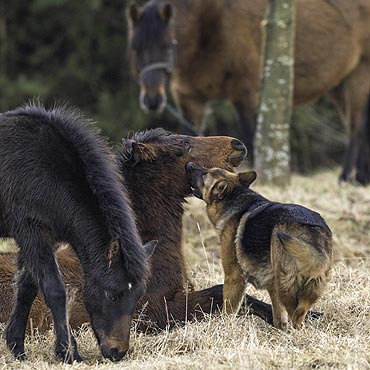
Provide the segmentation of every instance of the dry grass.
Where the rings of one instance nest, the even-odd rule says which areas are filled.
[[[254,317],[242,316],[237,318],[214,316],[202,322],[190,323],[183,327],[154,336],[138,334],[133,328],[132,339],[132,349],[127,359],[115,365],[102,359],[90,329],[86,327],[77,334],[80,352],[86,359],[85,363],[72,365],[71,368],[85,369],[89,368],[106,369],[116,368],[145,369],[226,369],[235,368],[268,370],[274,368],[289,369],[370,369],[370,232],[370,188],[361,188],[348,185],[338,186],[336,172],[324,172],[309,178],[295,176],[290,186],[284,190],[256,184],[255,189],[271,199],[279,201],[299,203],[319,211],[326,219],[333,231],[336,261],[332,279],[325,295],[314,308],[325,312],[325,316],[319,320],[308,323],[304,329],[286,334],[278,331]],[[222,274],[217,236],[205,217],[203,204],[192,198],[188,205],[184,222],[185,230],[184,247],[190,273],[198,289],[222,282]],[[42,336],[36,334],[27,338],[26,348],[30,359],[23,363],[13,361],[6,348],[4,342],[0,340],[0,368],[35,369],[61,369],[67,367],[55,361],[53,354],[53,334],[50,332]],[[251,293],[267,301],[267,294],[248,288]]]

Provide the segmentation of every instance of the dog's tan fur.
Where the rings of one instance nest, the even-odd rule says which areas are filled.
[[[268,207],[271,202],[249,189],[249,185],[256,179],[255,171],[237,174],[216,168],[209,170],[199,167],[202,176],[192,177],[192,185],[200,191],[202,199],[207,203],[207,213],[210,220],[219,232],[220,236],[222,253],[222,263],[225,277],[224,286],[224,313],[237,313],[240,307],[246,283],[250,281],[257,289],[266,289],[270,296],[273,307],[273,318],[275,327],[287,331],[289,318],[294,328],[300,328],[303,324],[308,310],[320,297],[328,280],[332,262],[332,240],[329,228],[311,227],[298,222],[284,224],[277,222],[273,224],[269,246],[261,248],[268,253],[267,261],[257,261],[249,256],[243,247],[243,235],[248,238],[244,233],[246,223],[251,216],[251,211],[243,209],[242,198],[237,199],[238,189],[248,189],[246,195],[257,196],[259,201],[264,200],[263,207]]]

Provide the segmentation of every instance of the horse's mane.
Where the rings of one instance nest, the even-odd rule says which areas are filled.
[[[144,143],[162,143],[166,141],[172,137],[175,136],[174,134],[161,128],[156,128],[154,129],[150,129],[135,133],[132,135],[131,139],[137,142]]]
[[[49,110],[38,104],[30,104],[5,113],[8,116],[25,116],[42,122],[55,129],[56,133],[60,135],[70,148],[71,152],[78,158],[89,187],[96,198],[110,236],[112,240],[119,239],[125,268],[128,274],[132,279],[139,280],[145,276],[145,259],[143,250],[131,210],[129,198],[123,185],[122,180],[112,154],[105,140],[99,135],[91,120],[85,118],[78,109],[65,106],[56,106]],[[124,222],[125,227],[121,227]]]

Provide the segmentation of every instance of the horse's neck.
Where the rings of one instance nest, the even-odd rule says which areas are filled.
[[[90,217],[86,217],[86,214],[77,218],[74,223],[74,226],[67,241],[69,242],[80,260],[81,265],[85,273],[90,270],[93,271],[97,268],[99,269],[106,261],[108,253],[108,247],[110,239],[108,230],[105,224]]]
[[[203,32],[206,24],[209,21],[217,23],[217,21],[221,22],[222,20],[224,8],[224,0],[201,0],[203,1],[195,0],[170,0],[175,9],[175,33],[181,46],[197,43],[191,42],[190,43],[189,36],[194,35],[198,35]],[[214,35],[217,38],[216,29],[213,29]]]
[[[130,196],[132,200],[139,232],[141,237],[144,241],[156,239],[163,244],[181,245],[183,204],[184,198],[174,192],[162,192],[161,189],[155,189],[150,185],[141,186],[135,180],[133,183],[127,182]],[[153,183],[151,181],[147,183]]]
[[[145,186],[142,188],[138,187],[136,181],[131,182],[127,181],[130,196],[135,211],[138,228],[141,237],[144,242],[154,239],[159,241],[155,252],[151,258],[152,274],[147,290],[147,294],[161,294],[166,295],[171,294],[176,290],[181,289],[186,279],[186,272],[182,250],[182,234],[183,198],[175,194],[162,193],[156,189]],[[171,279],[167,280],[170,275]]]

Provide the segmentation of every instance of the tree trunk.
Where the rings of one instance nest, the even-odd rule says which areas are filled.
[[[288,184],[290,180],[290,147],[289,132],[293,101],[294,71],[294,49],[296,0],[269,0],[269,4],[264,22],[265,48],[264,52],[260,98],[255,141],[255,164],[260,180],[264,183],[272,183],[283,186]]]

